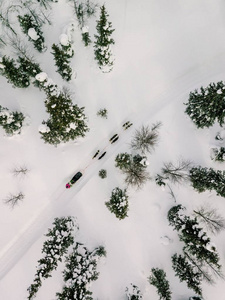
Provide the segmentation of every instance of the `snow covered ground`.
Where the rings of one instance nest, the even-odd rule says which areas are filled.
[[[160,142],[154,153],[148,157],[150,164],[148,168],[152,177],[160,172],[163,162],[174,161],[181,157],[192,160],[195,164],[220,169],[225,169],[223,164],[212,162],[209,156],[209,147],[218,129],[216,125],[212,129],[197,130],[184,112],[189,92],[201,86],[205,86],[212,82],[223,80],[225,60],[225,21],[224,17],[225,5],[222,0],[213,1],[209,0],[162,0],[158,1],[150,0],[106,0],[105,4],[114,29],[115,46],[113,48],[115,63],[113,71],[108,74],[102,74],[95,63],[92,46],[84,49],[79,29],[75,29],[74,38],[75,55],[72,61],[76,76],[69,84],[65,83],[55,71],[54,62],[49,50],[53,43],[59,43],[59,38],[73,19],[73,13],[66,1],[60,0],[52,5],[52,17],[54,26],[46,26],[44,32],[49,49],[44,54],[35,54],[44,71],[59,85],[67,85],[74,93],[74,103],[84,107],[89,120],[90,131],[84,139],[56,147],[44,144],[39,135],[38,129],[42,121],[47,118],[44,105],[44,93],[33,87],[26,89],[14,89],[0,76],[0,87],[2,94],[0,104],[12,110],[21,110],[27,117],[27,126],[23,127],[22,134],[11,138],[5,136],[4,131],[0,128],[0,161],[1,199],[7,198],[7,194],[22,191],[25,195],[23,202],[12,210],[1,201],[0,206],[0,299],[5,300],[21,300],[27,297],[26,289],[32,282],[34,276],[36,263],[40,257],[44,235],[55,217],[73,215],[77,217],[80,229],[76,239],[91,248],[104,244],[108,256],[99,266],[100,278],[90,287],[95,300],[125,300],[125,288],[132,282],[142,290],[144,300],[158,298],[155,288],[146,281],[152,267],[164,268],[170,283],[173,300],[186,300],[194,294],[174,276],[170,260],[171,255],[183,248],[176,234],[169,225],[166,217],[168,209],[175,204],[168,190],[164,191],[151,180],[140,192],[129,188],[129,217],[119,220],[104,206],[115,186],[123,187],[122,175],[113,167],[116,154],[129,150],[129,143],[133,132],[143,124],[150,124],[159,121],[163,124],[160,130]],[[212,193],[197,194],[189,185],[184,186],[172,186],[178,202],[187,207],[190,212],[203,203],[207,203],[225,215],[224,199]],[[100,161],[96,161],[85,170],[85,176],[70,190],[65,190],[65,184],[75,172],[86,167],[97,149],[105,146],[110,137],[121,130],[121,124],[130,119],[135,124],[129,131],[122,133],[118,142],[108,147],[106,156]],[[61,273],[64,265],[60,265],[59,270],[53,273],[53,277],[45,281],[37,295],[36,300],[53,300],[56,292],[60,291],[63,283]],[[224,300],[225,282],[219,279],[214,286],[203,284],[203,295],[205,300]],[[211,238],[217,246],[225,274],[225,237],[223,233]],[[13,177],[12,168],[25,164],[30,172],[23,178]],[[108,108],[108,119],[102,119],[95,115],[100,108]],[[108,171],[108,177],[103,180],[98,176],[98,172],[102,167]],[[95,32],[95,17],[89,24],[91,35]]]

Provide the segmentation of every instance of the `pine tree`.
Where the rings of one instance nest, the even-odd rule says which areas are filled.
[[[212,147],[210,150],[210,156],[212,160],[220,162],[224,162],[225,160],[225,148],[223,147]]]
[[[136,285],[132,284],[130,284],[130,286],[126,288],[126,292],[127,300],[140,300],[142,299],[142,295],[140,290]]]
[[[186,103],[187,107],[185,111],[189,116],[198,128],[209,127],[213,125],[215,121],[218,121],[220,125],[224,124],[225,112],[225,84],[221,81],[216,83],[210,83],[208,87],[205,88],[201,87],[199,92],[196,90],[190,93],[188,103]]]
[[[215,190],[217,194],[223,197],[225,197],[225,171],[217,170],[215,170],[211,168],[202,167],[198,166],[200,167],[195,167],[191,169],[189,174],[191,183],[192,183],[193,188],[197,190],[199,193],[203,192],[207,190],[212,191],[210,190]]]
[[[68,91],[64,90],[57,96],[53,95],[49,95],[45,103],[47,111],[50,115],[50,118],[46,121],[42,121],[45,128],[40,130],[41,137],[45,142],[53,145],[57,145],[63,142],[68,142],[68,141],[77,139],[79,137],[84,137],[86,132],[89,131],[85,121],[86,117],[83,112],[84,108],[80,108],[76,105],[73,105],[70,95]]]
[[[53,51],[52,53],[54,57],[55,63],[55,64],[57,67],[57,71],[62,77],[64,79],[67,81],[70,81],[72,76],[72,69],[69,64],[70,63],[69,59],[73,57],[74,53],[70,42],[68,42],[68,45],[62,45],[62,44],[59,46],[55,44],[52,45],[52,49]]]
[[[26,14],[23,16],[18,16],[18,19],[23,32],[25,34],[28,36],[29,41],[31,41],[36,49],[40,52],[42,52],[46,50],[46,47],[44,43],[45,42],[44,39],[43,33],[41,29],[41,25],[37,22],[32,15]]]
[[[92,293],[88,290],[88,286],[90,282],[98,279],[99,274],[96,269],[97,269],[97,262],[102,253],[106,254],[103,247],[96,248],[92,251],[89,251],[84,245],[80,243],[76,243],[75,248],[74,246],[73,251],[66,259],[66,267],[63,272],[63,276],[65,284],[63,288],[61,293],[57,293],[56,296],[58,300],[69,300],[73,299],[80,300],[92,300],[93,298],[91,297]]]
[[[128,207],[128,197],[126,189],[124,190],[121,189],[117,187],[112,190],[112,191],[110,199],[108,202],[105,202],[106,205],[109,210],[116,215],[117,218],[121,220],[128,216],[127,213],[129,208]]]
[[[20,112],[14,111],[16,112],[11,112],[6,108],[5,108],[0,105],[0,126],[2,126],[5,131],[7,135],[11,136],[15,134],[19,134],[21,133],[21,129],[23,125],[23,122],[25,118],[23,114]]]
[[[7,81],[13,85],[14,86],[20,88],[25,88],[29,86],[30,85],[29,76],[29,75],[24,72],[22,68],[21,69],[15,61],[15,60],[5,56],[3,56],[0,62],[0,74],[5,77],[6,77]]]
[[[42,71],[38,63],[34,62],[34,60],[27,57],[23,57],[19,56],[18,58],[18,62],[20,66],[20,70],[21,70],[28,76],[32,78],[33,78]]]
[[[62,261],[62,257],[67,253],[69,247],[74,243],[74,239],[73,235],[74,227],[78,230],[78,226],[74,222],[73,217],[64,217],[60,218],[55,218],[53,224],[53,228],[48,230],[48,233],[46,234],[47,240],[44,242],[42,250],[43,256],[38,262],[37,270],[35,275],[34,282],[29,286],[28,291],[29,292],[28,299],[30,300],[34,299],[38,291],[42,284],[42,280],[51,277],[51,272],[57,268],[58,263]]]
[[[115,166],[121,170],[124,171],[122,170],[128,169],[132,162],[132,155],[125,152],[126,153],[121,153],[116,156],[115,161],[116,162]]]
[[[201,295],[202,295],[201,282],[202,278],[202,274],[198,271],[195,270],[195,266],[190,263],[185,256],[174,254],[172,257],[172,266],[176,276],[178,276],[181,282],[184,281],[187,283],[188,288],[192,289],[196,294]]]
[[[167,279],[166,278],[166,274],[164,270],[162,269],[156,268],[152,268],[150,277],[148,279],[150,284],[156,287],[157,289],[158,294],[160,298],[160,299],[167,300],[171,300],[171,293],[169,283]]]
[[[111,50],[111,45],[115,43],[111,36],[114,31],[114,29],[112,29],[112,23],[108,21],[108,14],[106,11],[105,5],[104,5],[102,6],[101,7],[100,18],[97,22],[97,27],[96,25],[97,33],[96,35],[94,35],[95,39],[94,46],[95,59],[97,60],[99,67],[103,72],[109,72],[112,70],[113,66],[113,62]]]

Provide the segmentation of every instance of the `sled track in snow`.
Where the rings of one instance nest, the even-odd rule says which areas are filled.
[[[63,209],[65,203],[69,203],[73,199],[92,177],[97,171],[116,151],[119,152],[119,148],[129,139],[134,129],[146,122],[151,122],[151,117],[155,115],[162,108],[168,104],[168,98],[175,101],[191,91],[197,86],[205,85],[211,82],[212,78],[224,74],[223,66],[225,61],[225,57],[222,54],[215,57],[211,60],[189,70],[183,75],[169,83],[162,93],[160,90],[160,84],[154,91],[155,95],[151,102],[142,107],[141,111],[133,113],[127,117],[127,121],[130,120],[133,124],[133,126],[122,134],[121,133],[119,140],[114,145],[107,145],[110,143],[103,141],[102,146],[98,148],[101,150],[105,147],[109,148],[105,157],[101,160],[95,159],[94,163],[91,159],[91,153],[86,164],[87,170],[82,178],[76,184],[72,189],[68,190],[65,189],[65,182],[55,191],[51,197],[53,200],[41,208],[37,213],[26,225],[11,242],[7,244],[0,254],[0,279],[4,278],[7,274],[37,240],[39,238],[44,234],[51,225],[54,218],[57,217],[56,212]],[[212,70],[207,70],[212,66],[217,71],[216,75]],[[115,133],[119,133],[122,128],[116,128]],[[205,83],[206,79],[209,82]]]

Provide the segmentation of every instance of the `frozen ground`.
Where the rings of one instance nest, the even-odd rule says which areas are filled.
[[[145,299],[158,299],[155,289],[146,281],[152,267],[161,267],[166,271],[170,282],[174,300],[185,300],[193,294],[174,277],[170,262],[170,256],[182,247],[175,232],[168,225],[166,218],[167,211],[174,203],[167,190],[163,191],[155,185],[154,181],[148,183],[142,191],[129,190],[130,198],[129,217],[121,221],[117,220],[107,209],[104,203],[115,186],[123,186],[122,178],[114,166],[115,154],[128,150],[131,133],[142,124],[151,124],[160,120],[163,124],[160,133],[160,142],[154,154],[149,157],[149,171],[153,177],[159,171],[164,161],[175,161],[181,156],[192,160],[197,164],[223,169],[223,165],[212,163],[209,157],[209,146],[216,131],[216,126],[209,130],[197,130],[184,113],[184,104],[187,100],[189,91],[213,81],[223,80],[225,57],[225,42],[223,38],[225,29],[224,11],[225,5],[222,1],[199,0],[161,1],[107,0],[105,3],[114,28],[115,45],[113,49],[116,61],[113,71],[109,74],[101,74],[93,59],[93,48],[84,49],[78,30],[75,34],[75,45],[76,53],[72,63],[77,76],[69,85],[74,92],[74,102],[81,106],[85,106],[89,121],[90,131],[85,139],[57,147],[44,144],[40,139],[38,128],[42,121],[47,118],[43,101],[45,95],[32,87],[25,90],[13,89],[4,78],[0,78],[0,88],[2,92],[1,105],[13,110],[20,110],[27,115],[27,125],[20,136],[7,138],[1,128],[0,135],[0,158],[1,198],[4,199],[8,194],[23,191],[26,199],[12,211],[1,201],[0,206],[0,278],[0,298],[4,300],[19,300],[26,299],[26,290],[32,281],[43,241],[43,236],[55,216],[72,215],[77,217],[80,229],[77,239],[91,248],[103,244],[107,249],[107,258],[99,267],[100,277],[91,287],[95,299],[104,300],[125,300],[125,288],[131,282],[139,286]],[[120,130],[122,123],[130,119],[135,125],[130,131],[122,135],[118,143],[109,147],[105,158],[100,162],[96,162],[86,169],[84,178],[70,191],[64,189],[65,184],[74,172],[88,165],[93,154],[100,146],[104,147],[109,137]],[[191,210],[203,203],[209,203],[225,214],[224,199],[211,194],[197,194],[188,186],[180,188],[173,187],[178,201]],[[53,42],[58,42],[58,38],[73,17],[72,13],[65,1],[51,5],[55,27],[45,28],[45,34],[49,49]],[[61,266],[51,279],[46,280],[37,295],[37,300],[54,299],[55,292],[62,290]],[[224,300],[224,281],[218,280],[215,286],[203,285],[203,294],[205,300]],[[65,84],[56,73],[50,50],[45,55],[37,54],[37,60],[41,61],[43,69],[60,85]],[[13,177],[11,170],[20,164],[26,164],[30,171],[26,177],[21,179]],[[217,246],[224,267],[225,240],[224,233],[212,238]],[[98,118],[95,113],[104,106],[109,110],[108,120]],[[107,179],[103,180],[98,177],[98,170],[104,167],[108,173]],[[173,241],[168,245],[163,245],[161,237],[167,236]],[[89,25],[93,35],[95,26],[95,19]]]

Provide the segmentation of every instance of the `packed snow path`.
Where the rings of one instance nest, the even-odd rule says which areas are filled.
[[[154,91],[154,100],[142,107],[132,115],[127,116],[127,120],[131,120],[134,125],[128,133],[120,136],[119,140],[109,148],[106,155],[103,159],[95,161],[88,169],[83,177],[78,181],[74,187],[68,190],[65,189],[65,182],[55,191],[51,197],[52,201],[43,206],[31,220],[26,225],[11,242],[7,244],[0,254],[0,279],[2,279],[13,267],[29,249],[38,238],[47,232],[47,228],[51,226],[54,218],[62,214],[64,207],[71,201],[76,200],[76,196],[79,192],[99,169],[103,165],[105,161],[112,157],[115,152],[119,153],[119,149],[125,142],[129,141],[131,135],[134,129],[137,128],[143,124],[151,122],[151,118],[159,111],[168,104],[168,99],[172,99],[172,101],[178,101],[184,95],[188,95],[190,91],[202,85],[206,85],[213,80],[221,80],[224,75],[223,67],[225,58],[221,55],[218,55],[211,60],[188,70],[187,72],[172,82],[168,83],[162,92],[160,85]],[[104,140],[101,145],[96,146],[100,149],[104,148],[105,142]],[[89,157],[86,161],[92,160],[93,150]],[[119,133],[120,129],[119,128],[114,130],[115,133]],[[82,168],[82,165],[73,171],[75,172]],[[216,75],[214,72],[216,69]],[[68,180],[70,179],[68,175]]]

